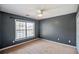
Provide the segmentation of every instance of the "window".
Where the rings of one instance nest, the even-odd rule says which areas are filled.
[[[26,36],[26,33],[25,22],[21,21],[16,21],[18,20],[15,21],[16,27],[15,25],[16,29],[16,39],[23,38],[27,37]]]
[[[35,28],[34,30],[35,26],[34,28],[34,23],[30,22],[27,22],[27,37],[33,37],[35,33],[34,32]]]
[[[15,36],[16,34],[15,40],[19,40],[20,39],[33,37],[35,36],[35,32],[34,34],[35,30],[34,28],[35,28],[34,22],[29,22],[16,19],[15,22],[15,33],[16,31]]]

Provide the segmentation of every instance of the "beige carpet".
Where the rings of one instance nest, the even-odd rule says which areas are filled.
[[[65,45],[51,41],[45,40],[36,40],[28,43],[22,44],[22,45],[11,48],[10,48],[6,50],[2,51],[2,53],[13,54],[74,54],[75,53],[76,54],[77,53],[76,48],[66,45]]]

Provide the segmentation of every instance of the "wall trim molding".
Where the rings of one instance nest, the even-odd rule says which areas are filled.
[[[37,40],[39,39],[33,39],[28,41],[27,41],[17,44],[10,46],[0,49],[0,51],[1,51],[14,47],[24,44],[30,42]]]
[[[70,45],[57,42],[45,39],[41,39],[47,41],[51,43],[54,43],[63,45],[68,46],[74,48],[76,48],[76,46],[72,46]]]

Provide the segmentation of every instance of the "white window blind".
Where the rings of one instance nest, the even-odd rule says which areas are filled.
[[[33,22],[31,22],[19,20],[16,19],[15,22],[15,33],[16,37],[15,35],[15,40],[20,40],[20,39],[33,37],[35,36],[35,23]]]
[[[33,37],[35,33],[34,30],[35,30],[34,27],[35,29],[34,23],[30,22],[27,22],[27,37]]]

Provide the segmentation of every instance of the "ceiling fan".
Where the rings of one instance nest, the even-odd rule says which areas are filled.
[[[40,17],[42,17],[44,13],[46,10],[44,9],[39,9],[41,10],[37,10],[38,14],[37,16]]]
[[[42,17],[44,13],[46,10],[44,9],[39,9],[41,10],[37,10],[38,15],[37,13],[38,18],[39,17]],[[28,16],[29,16],[29,14],[25,15]]]

